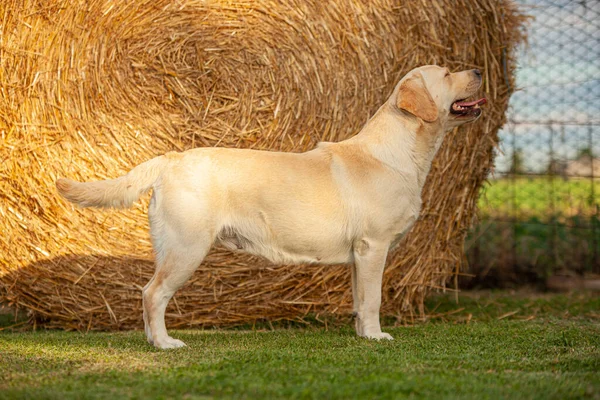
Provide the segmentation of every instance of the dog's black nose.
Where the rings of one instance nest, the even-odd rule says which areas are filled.
[[[474,69],[473,72],[477,77],[481,77],[481,73],[479,69]]]

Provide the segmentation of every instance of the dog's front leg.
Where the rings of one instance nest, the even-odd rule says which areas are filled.
[[[379,312],[381,303],[382,279],[386,259],[389,247],[389,243],[381,243],[365,239],[361,239],[355,243],[353,248],[355,263],[352,272],[353,295],[354,301],[354,308],[356,320],[356,330],[358,335],[364,337],[372,339],[393,339],[391,335],[382,332],[380,327]]]

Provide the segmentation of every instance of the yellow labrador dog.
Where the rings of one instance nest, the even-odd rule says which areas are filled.
[[[199,148],[180,153],[172,152],[145,162],[118,179],[83,183],[61,178],[56,183],[59,193],[70,201],[84,207],[128,207],[144,193],[153,189],[149,210],[150,231],[156,256],[156,273],[143,290],[143,314],[148,341],[161,349],[181,347],[184,343],[168,335],[163,318],[167,304],[175,292],[188,280],[215,242],[228,248],[262,256],[275,263],[352,263],[352,286],[357,335],[373,339],[393,339],[390,335],[381,331],[379,319],[382,277],[388,250],[406,234],[419,216],[422,189],[433,159],[446,133],[454,127],[478,118],[485,100],[464,101],[479,90],[483,78],[478,70],[450,73],[447,69],[436,66],[424,66],[411,71],[398,83],[390,97],[356,136],[338,143],[321,143],[313,150],[303,153],[289,153],[219,148]]]

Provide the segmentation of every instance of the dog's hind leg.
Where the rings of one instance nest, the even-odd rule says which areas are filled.
[[[148,341],[158,348],[164,349],[181,347],[186,345],[181,341],[170,337],[167,332],[164,318],[167,305],[174,294],[191,276],[200,264],[210,247],[211,241],[198,240],[195,246],[170,245],[164,242],[163,255],[157,258],[155,274],[143,290],[143,302],[145,329]]]

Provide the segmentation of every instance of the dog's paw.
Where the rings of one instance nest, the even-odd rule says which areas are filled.
[[[154,346],[160,349],[172,349],[177,348],[184,347],[187,345],[182,341],[171,337],[167,337],[159,341],[154,340]]]
[[[376,333],[366,334],[363,336],[369,339],[380,340],[393,340],[393,338],[390,334],[383,332],[380,332]]]

